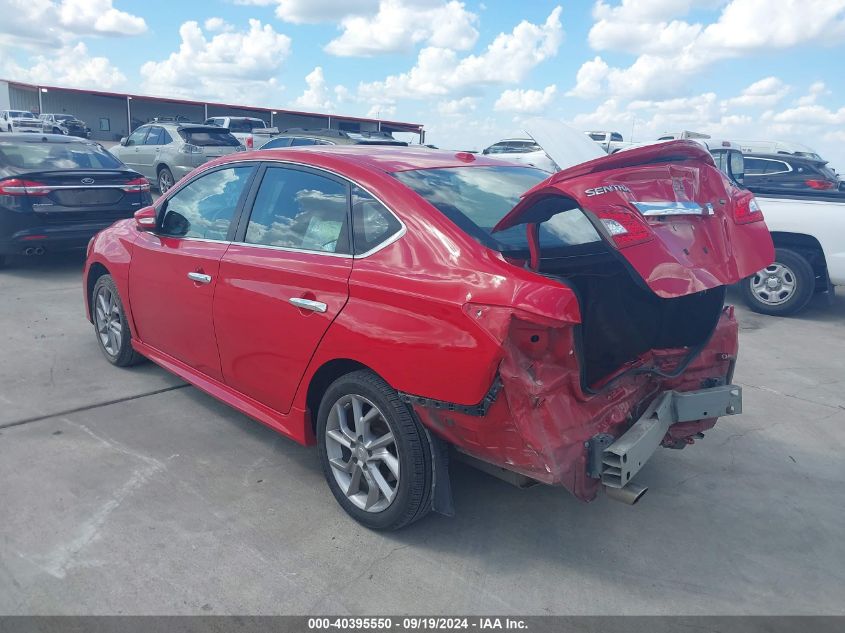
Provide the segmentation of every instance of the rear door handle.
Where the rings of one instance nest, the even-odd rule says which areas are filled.
[[[197,283],[203,284],[207,284],[212,281],[212,277],[206,274],[197,272],[190,272],[186,275],[189,279]]]
[[[325,313],[327,310],[327,304],[317,301],[301,298],[294,297],[289,299],[290,303],[302,309],[308,310],[320,313]]]

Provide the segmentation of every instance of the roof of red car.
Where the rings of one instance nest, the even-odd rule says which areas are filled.
[[[417,169],[445,168],[467,166],[502,165],[503,161],[489,158],[485,155],[466,152],[445,151],[416,146],[334,145],[320,145],[292,148],[261,150],[238,154],[238,158],[256,160],[283,159],[293,159],[304,154],[318,154],[333,157],[345,163],[361,165],[387,172],[393,172]]]

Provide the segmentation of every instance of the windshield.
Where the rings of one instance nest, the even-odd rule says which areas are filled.
[[[37,118],[32,112],[26,111],[10,111],[8,115],[12,118]]]
[[[54,115],[55,120],[64,121],[74,120],[75,117],[71,115],[63,114]]]
[[[74,169],[120,169],[124,167],[122,163],[109,153],[96,144],[84,143],[7,142],[0,141],[0,165],[32,171]]]
[[[434,206],[460,228],[486,246],[502,252],[526,252],[528,248],[525,227],[520,225],[492,234],[492,229],[517,203],[523,193],[549,177],[548,173],[531,167],[498,166],[494,167],[465,167],[406,171],[393,173],[395,177]],[[563,248],[600,241],[600,236],[587,218],[578,208],[562,210],[540,225],[539,242],[543,249]]]
[[[226,129],[213,129],[205,128],[203,129],[181,129],[178,133],[185,142],[197,146],[223,146],[232,147],[240,145],[239,141]]]
[[[231,119],[228,128],[230,132],[237,133],[250,133],[255,128],[262,128],[266,127],[264,121],[259,119]]]

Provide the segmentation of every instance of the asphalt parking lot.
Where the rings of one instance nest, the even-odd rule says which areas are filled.
[[[722,420],[702,441],[682,451],[660,450],[637,478],[652,488],[638,506],[630,507],[602,498],[586,506],[557,488],[516,489],[462,465],[452,468],[457,517],[432,516],[397,534],[372,533],[356,525],[336,504],[324,482],[314,450],[297,446],[148,363],[128,370],[113,369],[101,356],[82,308],[79,255],[20,261],[0,276],[0,614],[605,614],[845,614],[845,544],[842,539],[845,516],[845,297],[829,307],[819,299],[796,319],[757,316],[742,309],[741,357],[736,376],[745,391],[745,414]]]

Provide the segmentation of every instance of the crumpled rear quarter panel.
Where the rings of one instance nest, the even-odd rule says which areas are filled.
[[[504,387],[484,417],[414,405],[415,412],[429,429],[473,457],[522,474],[547,484],[562,486],[584,501],[595,499],[600,483],[587,475],[588,455],[585,443],[596,434],[607,433],[617,437],[624,433],[659,393],[668,390],[688,391],[702,388],[706,379],[726,377],[737,352],[738,327],[731,306],[724,309],[713,335],[699,354],[679,377],[668,379],[649,374],[627,373],[594,396],[582,390],[575,346],[575,326],[552,328],[550,350],[540,358],[531,358],[515,342],[519,338],[513,327],[502,345],[504,357],[498,370]],[[651,351],[638,361],[639,366],[657,366],[665,373],[672,373],[688,353],[687,349]],[[674,425],[664,441],[681,440],[692,444],[692,436],[713,426],[716,418]]]

